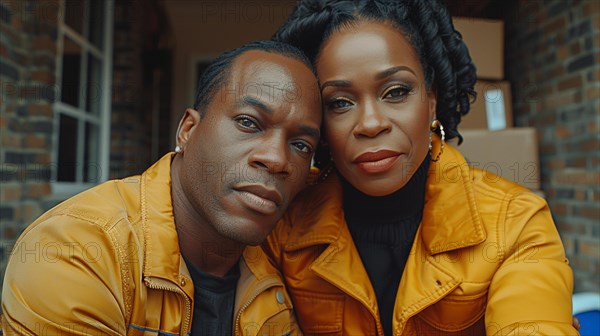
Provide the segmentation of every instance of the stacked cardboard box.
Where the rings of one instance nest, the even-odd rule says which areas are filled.
[[[461,131],[464,141],[458,148],[468,161],[470,166],[484,170],[518,183],[532,190],[540,189],[540,169],[538,157],[538,146],[535,128],[523,127],[492,131],[481,129],[477,130],[471,129]],[[485,177],[493,182],[494,178],[491,173]]]
[[[504,62],[503,57],[504,49],[503,45],[504,37],[503,33],[504,25],[502,21],[496,20],[487,20],[471,18],[454,18],[453,22],[457,31],[462,35],[477,69],[478,80],[475,89],[478,94],[477,100],[472,104],[470,113],[464,117],[460,126],[460,130],[469,129],[484,129],[497,130],[513,127],[510,85],[509,81],[504,81]]]
[[[459,31],[467,45],[471,56],[476,63],[479,78],[501,80],[504,78],[504,63],[503,59],[504,53],[504,25],[502,21],[471,18],[464,18],[454,17],[453,22],[456,30]]]
[[[464,139],[463,144],[457,147],[472,165],[521,184],[539,194],[543,194],[540,190],[540,169],[538,155],[538,148],[536,131],[532,128],[513,128],[513,121],[510,83],[504,80],[504,44],[504,25],[502,21],[470,18],[454,18],[454,26],[461,34],[467,46],[477,68],[478,79],[475,89],[478,94],[477,100],[471,105],[471,111],[463,119],[458,129]]]

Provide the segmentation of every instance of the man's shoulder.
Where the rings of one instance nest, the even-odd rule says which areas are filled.
[[[96,224],[104,227],[123,218],[126,218],[133,223],[140,215],[141,202],[140,185],[140,178],[137,176],[119,180],[113,180],[105,182],[70,198],[66,200],[49,211],[43,216],[65,216]]]
[[[17,243],[31,240],[31,234],[43,240],[47,239],[59,243],[88,239],[92,241],[100,241],[102,235],[110,236],[115,231],[123,231],[123,225],[127,231],[135,231],[134,225],[140,221],[140,206],[139,177],[129,178],[130,179],[108,181],[85,191],[66,200],[44,213],[27,227]]]
[[[130,206],[139,195],[122,186],[122,181],[109,181],[86,191],[67,200],[42,215],[27,228],[12,247],[6,270],[2,300],[3,308],[11,328],[27,328],[43,326],[45,331],[58,334],[73,326],[88,331],[81,334],[104,334],[110,329],[122,334],[126,327],[121,321],[127,321],[125,317],[133,299],[133,286],[141,281],[143,237],[138,231],[136,223],[130,221]],[[80,310],[86,321],[116,321],[105,325],[101,322],[88,324],[72,313],[73,306]]]

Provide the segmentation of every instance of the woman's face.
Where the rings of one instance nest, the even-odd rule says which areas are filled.
[[[345,28],[333,34],[323,45],[317,60],[317,68],[323,101],[325,135],[337,169],[352,185],[364,193],[374,196],[388,195],[402,188],[411,178],[427,154],[429,142],[429,128],[435,114],[435,94],[427,91],[423,72],[417,54],[404,35],[390,25],[370,22],[361,22],[355,26]]]

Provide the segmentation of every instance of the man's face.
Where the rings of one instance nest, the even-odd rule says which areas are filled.
[[[180,171],[181,191],[198,216],[198,221],[213,228],[219,235],[247,245],[260,244],[270,232],[293,198],[305,185],[312,156],[318,142],[321,119],[321,108],[316,78],[306,66],[297,60],[277,54],[259,51],[249,51],[239,56],[232,64],[228,78],[221,89],[216,92],[202,119],[194,122],[187,132],[184,142],[178,139],[178,144],[184,148],[181,157],[182,162]],[[181,124],[186,125],[186,118],[198,118],[198,111],[187,110]]]

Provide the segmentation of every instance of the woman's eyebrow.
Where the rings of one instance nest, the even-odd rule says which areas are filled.
[[[395,66],[397,67],[392,67],[384,70],[380,72],[375,75],[375,79],[380,80],[390,76],[395,73],[401,71],[407,71],[411,73],[416,76],[417,76],[415,72],[410,68],[406,66]]]
[[[326,82],[321,85],[321,90],[322,90],[329,86],[338,87],[349,87],[351,86],[351,82],[347,80],[332,80]]]

